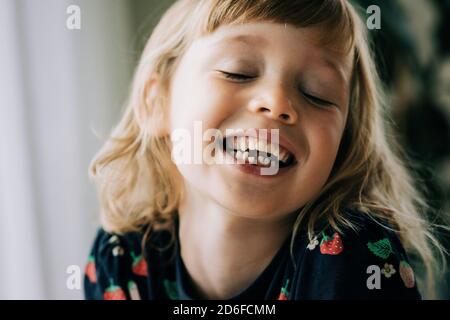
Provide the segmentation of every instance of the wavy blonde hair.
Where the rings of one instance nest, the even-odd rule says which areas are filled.
[[[157,228],[173,227],[172,221],[183,195],[183,179],[171,159],[171,145],[169,136],[160,134],[157,128],[166,121],[170,82],[178,64],[189,45],[197,38],[213,32],[222,25],[261,21],[269,21],[292,24],[298,27],[321,26],[325,31],[322,43],[349,52],[354,51],[354,66],[348,119],[336,161],[329,179],[321,192],[301,208],[294,226],[295,235],[301,226],[306,228],[311,239],[317,220],[324,219],[336,229],[345,226],[358,229],[340,213],[347,208],[356,208],[362,214],[381,219],[397,232],[407,252],[420,261],[425,275],[419,285],[433,299],[436,259],[435,249],[443,255],[443,249],[434,236],[425,214],[428,208],[405,164],[405,155],[400,156],[400,148],[387,138],[391,133],[387,127],[382,89],[369,47],[365,27],[355,8],[347,0],[180,0],[170,7],[154,30],[145,47],[135,73],[130,96],[123,117],[91,164],[90,173],[97,186],[100,200],[103,225],[106,230],[120,233],[139,230],[143,224]],[[157,75],[159,82],[157,94],[150,94],[152,75]]]

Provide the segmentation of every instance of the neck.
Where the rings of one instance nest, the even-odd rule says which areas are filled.
[[[181,248],[181,255],[187,270],[200,294],[206,298],[213,299],[225,299],[233,296],[247,287],[264,271],[290,233],[293,223],[293,217],[276,220],[270,219],[241,217],[221,206],[215,201],[206,199],[196,191],[193,187],[189,187],[179,209],[180,228],[179,233]]]

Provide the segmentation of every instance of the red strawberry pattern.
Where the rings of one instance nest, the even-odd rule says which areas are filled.
[[[133,259],[133,264],[132,269],[133,273],[137,275],[146,277],[148,276],[147,263],[143,257],[142,255],[137,256],[132,252],[131,251],[131,255]]]
[[[126,300],[126,296],[125,293],[119,286],[115,285],[112,279],[110,279],[110,285],[105,291],[103,296],[104,300]]]
[[[95,260],[93,256],[92,255],[88,257],[88,262],[85,269],[85,273],[91,283],[96,283],[97,281],[96,273]]]
[[[287,279],[286,283],[281,289],[281,291],[277,299],[278,300],[288,300],[289,293],[287,289],[289,284],[289,279]]]
[[[129,281],[128,284],[128,290],[132,301],[133,300],[141,300],[140,293],[139,295],[139,290],[136,283],[133,281]]]
[[[323,234],[323,239],[321,240],[320,247],[320,252],[323,254],[336,255],[340,254],[343,250],[344,249],[341,237],[338,233],[334,233],[332,237],[327,236],[324,232]]]
[[[415,285],[415,280],[414,273],[410,265],[405,261],[401,261],[399,267],[399,271],[401,278],[403,282],[407,288],[413,288]]]

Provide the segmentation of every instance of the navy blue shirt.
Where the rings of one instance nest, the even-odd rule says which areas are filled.
[[[230,299],[237,300],[252,300],[256,299],[273,300],[336,299],[421,299],[415,280],[414,273],[404,249],[396,233],[383,227],[376,221],[360,213],[351,213],[351,219],[358,227],[358,232],[348,228],[339,233],[326,224],[313,240],[309,241],[305,232],[300,232],[295,239],[292,254],[290,250],[291,237],[287,238],[269,264],[253,283]],[[144,232],[133,232],[121,235],[109,233],[99,228],[85,271],[84,288],[86,299],[202,299],[191,279],[180,255],[178,233],[178,222],[175,218],[175,230],[174,234],[166,230],[154,231],[144,245],[143,240]]]

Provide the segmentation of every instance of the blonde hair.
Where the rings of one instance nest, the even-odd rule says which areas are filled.
[[[305,226],[311,239],[317,220],[324,219],[338,231],[342,225],[357,229],[355,225],[340,213],[347,208],[354,208],[371,217],[380,218],[397,232],[408,253],[420,260],[426,272],[426,289],[424,283],[419,284],[433,298],[436,260],[434,248],[443,255],[443,250],[434,236],[430,225],[425,217],[427,207],[403,161],[398,147],[386,137],[390,134],[385,117],[384,102],[381,86],[369,48],[364,24],[351,4],[345,0],[258,0],[180,0],[170,7],[154,30],[146,45],[134,76],[131,93],[122,119],[91,164],[90,172],[97,185],[101,206],[103,224],[105,229],[119,233],[138,230],[143,225],[162,228],[173,227],[171,223],[183,196],[183,180],[170,156],[171,149],[170,136],[158,133],[159,124],[167,122],[165,109],[169,102],[170,81],[179,61],[190,44],[196,38],[213,32],[222,25],[259,21],[269,21],[292,24],[298,27],[321,26],[327,31],[321,40],[324,45],[333,45],[346,52],[353,50],[355,58],[348,120],[334,167],[328,181],[321,192],[301,209],[294,226],[294,234]],[[150,94],[151,75],[157,75],[160,84],[156,95]]]

